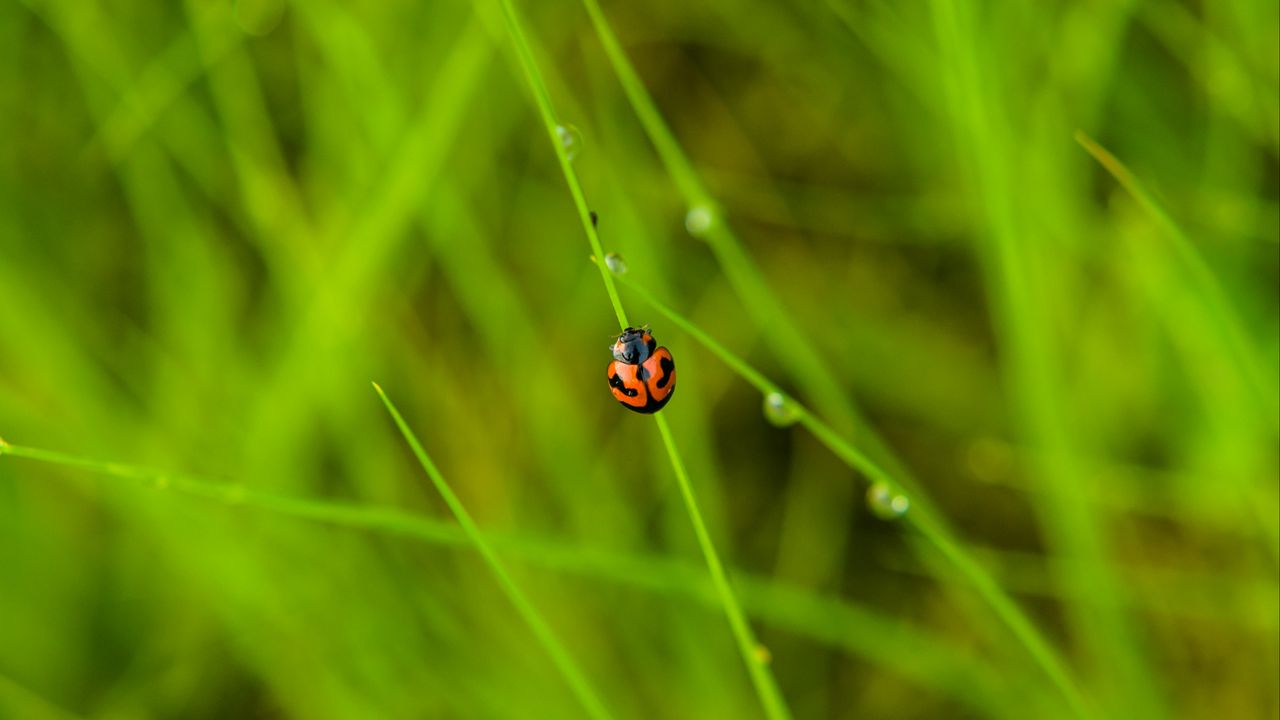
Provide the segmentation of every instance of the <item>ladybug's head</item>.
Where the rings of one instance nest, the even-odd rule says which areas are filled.
[[[656,350],[656,342],[646,328],[626,328],[610,348],[615,359],[626,364],[641,364]]]

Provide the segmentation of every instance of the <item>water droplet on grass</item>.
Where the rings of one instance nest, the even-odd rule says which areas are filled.
[[[763,403],[763,411],[766,418],[773,425],[783,427],[790,426],[799,420],[799,413],[792,401],[779,392],[771,392],[765,395]]]
[[[883,520],[891,520],[899,518],[907,512],[910,506],[909,499],[904,495],[896,492],[885,482],[876,482],[868,489],[866,498],[869,510],[877,517]]]
[[[575,159],[581,148],[583,143],[581,134],[577,128],[570,124],[556,125],[556,132],[567,159],[571,161]]]
[[[628,271],[628,267],[622,257],[616,253],[611,252],[606,254],[605,259],[605,263],[608,269],[615,274],[619,275],[624,274]]]
[[[714,222],[714,217],[710,208],[702,205],[698,205],[689,209],[685,218],[685,226],[690,235],[697,237],[704,237],[711,228]]]

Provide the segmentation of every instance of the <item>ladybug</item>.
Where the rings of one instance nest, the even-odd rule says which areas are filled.
[[[610,349],[615,359],[608,365],[607,374],[612,394],[622,405],[635,412],[646,414],[652,414],[662,409],[671,398],[676,384],[675,364],[671,354],[665,347],[659,347],[647,328],[629,328],[622,332]]]

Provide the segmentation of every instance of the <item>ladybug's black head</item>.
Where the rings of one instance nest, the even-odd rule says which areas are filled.
[[[615,360],[628,364],[641,364],[657,349],[656,342],[646,328],[629,328],[618,336],[617,341],[610,347]]]

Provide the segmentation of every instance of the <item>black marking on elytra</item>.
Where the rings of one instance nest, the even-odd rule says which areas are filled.
[[[638,391],[636,389],[626,387],[618,374],[614,373],[609,379],[610,386],[619,390],[625,395],[629,397],[634,397],[638,395]]]
[[[660,400],[655,400],[651,394],[646,406],[639,411],[648,414],[653,414],[664,408],[674,394],[674,387],[672,391],[664,398]]]
[[[662,356],[659,362],[662,373],[662,377],[657,381],[656,386],[661,389],[668,384],[673,376],[674,366],[673,360],[666,356]]]
[[[642,365],[637,368],[637,375],[640,381],[645,382],[649,380],[651,374],[648,368]]]

